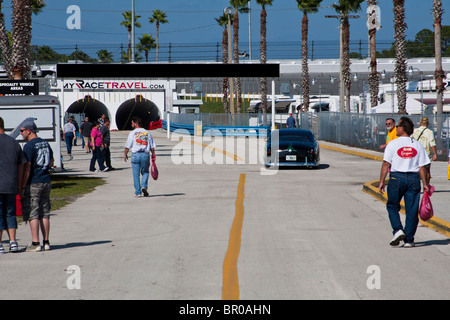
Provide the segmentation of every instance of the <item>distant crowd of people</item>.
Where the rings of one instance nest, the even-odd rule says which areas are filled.
[[[77,136],[78,134],[82,139],[82,143],[81,147],[86,150],[86,153],[92,153],[92,156],[89,167],[89,171],[94,172],[102,171],[103,172],[114,170],[116,169],[111,166],[110,142],[110,120],[104,113],[100,118],[90,123],[89,117],[86,116],[79,127],[73,116],[68,118],[63,127],[63,133],[68,155],[68,160],[72,160],[72,147],[76,146]],[[100,169],[96,169],[96,162],[99,168]]]
[[[4,121],[0,116],[0,148],[2,152],[0,158],[0,254],[6,252],[2,241],[3,231],[6,231],[9,238],[9,252],[19,252],[19,247],[16,239],[17,221],[17,200],[21,202],[23,221],[30,224],[31,242],[24,251],[35,252],[51,249],[49,240],[50,228],[50,206],[51,179],[50,172],[54,162],[53,150],[48,142],[38,136],[38,129],[33,120],[29,119],[22,122],[20,126],[20,133],[25,143],[22,149],[16,139],[6,134]],[[77,138],[77,132],[82,138],[82,148],[88,153],[93,153],[89,166],[89,171],[94,172],[115,170],[111,164],[111,157],[110,146],[111,140],[109,119],[105,114],[100,118],[91,122],[87,116],[78,129],[73,117],[69,117],[62,129],[69,159],[72,160],[72,148]],[[133,129],[128,136],[124,151],[124,161],[128,161],[128,152],[132,151],[131,162],[135,192],[135,197],[148,196],[148,187],[150,160],[155,158],[155,143],[150,133],[142,127],[142,120],[138,117],[133,117],[131,121]],[[42,236],[42,246],[40,242],[40,232]]]

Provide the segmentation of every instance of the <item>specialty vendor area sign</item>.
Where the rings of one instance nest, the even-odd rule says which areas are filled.
[[[0,96],[14,96],[35,95],[39,95],[39,83],[37,79],[31,80],[0,80]]]

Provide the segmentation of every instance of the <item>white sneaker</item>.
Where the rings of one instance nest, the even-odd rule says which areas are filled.
[[[403,247],[406,248],[410,248],[415,247],[415,243],[413,242],[409,242],[405,243]]]
[[[405,235],[403,231],[401,230],[400,230],[395,233],[393,238],[390,243],[391,246],[398,246],[400,242],[401,241],[405,239]]]

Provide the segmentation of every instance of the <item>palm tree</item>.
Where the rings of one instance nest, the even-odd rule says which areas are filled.
[[[127,28],[128,34],[128,57],[132,56],[131,55],[131,41],[132,21],[132,12],[130,11],[121,12],[124,19],[125,20],[120,23],[120,25],[126,26],[124,27]],[[134,26],[140,28],[141,24],[136,21],[142,16],[138,15],[134,15]]]
[[[31,35],[32,13],[38,14],[46,4],[41,0],[13,0],[12,3],[13,7],[12,14],[12,36],[9,37],[5,26],[3,13],[1,11],[3,0],[0,0],[0,46],[5,69],[10,79],[28,79],[31,69],[29,61],[31,54]]]
[[[267,60],[267,56],[266,47],[267,47],[266,40],[267,13],[265,7],[268,5],[272,6],[272,0],[256,0],[257,4],[261,6],[262,8],[260,16],[260,63],[265,64]],[[266,118],[267,104],[267,78],[261,76],[260,80],[261,102],[261,106],[263,113],[263,118],[265,123]]]
[[[351,87],[350,66],[349,50],[350,38],[350,34],[349,15],[350,13],[359,11],[361,8],[361,3],[365,0],[339,0],[338,4],[333,5],[334,9],[339,13],[341,17],[342,39],[342,53],[343,55],[342,60],[342,64],[341,68],[343,83],[345,90],[346,101],[345,105],[346,105],[345,111],[350,113],[350,91]]]
[[[152,35],[147,34],[143,34],[141,38],[138,38],[140,42],[137,46],[139,51],[144,51],[146,62],[148,62],[148,56],[149,52],[152,48],[156,48],[155,40]]]
[[[443,109],[443,92],[444,90],[443,79],[446,78],[445,74],[442,68],[442,42],[441,35],[442,23],[441,25],[443,12],[442,5],[442,0],[433,0],[433,7],[432,11],[434,19],[434,32],[435,54],[435,62],[436,68],[435,72],[436,90],[437,99],[436,103],[437,109],[437,114],[442,116],[438,116],[437,130],[437,136],[440,137],[443,125],[443,117],[442,119]],[[437,141],[437,148],[442,150],[442,139],[438,138]]]
[[[159,61],[159,28],[160,24],[170,23],[167,19],[167,15],[162,11],[158,9],[155,10],[151,12],[153,13],[152,17],[149,17],[149,23],[156,23],[156,61]]]
[[[369,82],[369,87],[371,103],[372,108],[376,107],[378,104],[379,80],[379,73],[377,72],[376,49],[376,33],[377,29],[374,22],[371,27],[373,28],[369,29],[370,49],[371,62],[370,64],[371,68],[371,72],[368,78]],[[377,5],[378,1],[374,0],[368,0],[368,5],[373,6]],[[372,14],[372,19],[376,18]]]
[[[228,61],[228,15],[224,14],[218,18],[214,18],[220,26],[223,27],[222,44],[222,63],[227,65]],[[222,89],[223,97],[224,113],[228,113],[229,111],[228,100],[228,79],[229,78],[225,77],[223,78]]]
[[[393,0],[394,8],[393,10],[394,14],[394,27],[395,49],[396,57],[395,76],[397,88],[398,112],[400,114],[406,114],[406,82],[408,81],[407,74],[406,48],[405,37],[405,31],[406,27],[405,18],[405,7],[404,9],[405,0]]]
[[[308,54],[308,25],[309,23],[308,18],[308,14],[317,12],[319,7],[322,0],[297,0],[299,10],[303,12],[302,25],[302,74],[303,72],[302,81],[303,109],[306,113],[309,109],[309,105],[310,97],[309,98],[310,90],[309,77]]]
[[[442,0],[433,0],[433,11],[432,9],[434,20],[434,34],[436,70],[435,73],[436,82],[437,102],[437,113],[442,115],[443,111],[443,93],[444,89],[443,80],[445,78],[445,74],[442,68],[442,41],[441,37],[442,23],[442,17],[443,13],[442,4]]]
[[[230,0],[230,4],[235,10],[233,18],[233,51],[234,63],[239,64],[239,10],[245,8],[249,0]],[[235,78],[235,89],[237,98],[236,103],[236,109],[237,113],[241,113],[242,105],[242,100],[241,91],[242,93],[240,78]]]
[[[101,49],[103,50],[98,50],[97,53],[98,58],[99,62],[105,63],[109,63],[113,62],[113,54],[107,50],[105,49]]]

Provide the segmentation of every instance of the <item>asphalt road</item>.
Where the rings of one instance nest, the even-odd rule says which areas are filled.
[[[74,148],[74,160],[65,162],[66,173],[104,177],[107,183],[91,193],[60,210],[52,212],[50,238],[52,250],[47,252],[7,254],[0,256],[1,269],[0,287],[9,293],[0,299],[158,299],[175,300],[266,299],[270,300],[327,299],[381,299],[450,299],[450,243],[448,237],[422,226],[418,228],[415,248],[394,248],[389,245],[392,235],[384,203],[362,191],[363,184],[379,178],[380,162],[321,148],[321,168],[264,171],[262,165],[254,162],[254,153],[243,154],[245,146],[235,142],[236,150],[208,141],[168,140],[165,132],[157,130],[154,134],[157,145],[157,160],[160,176],[157,181],[150,181],[149,198],[135,198],[132,185],[131,164],[123,162],[123,149],[127,132],[114,132],[112,136],[113,166],[118,169],[109,173],[88,173],[89,157],[79,146]],[[22,249],[31,239],[28,225],[19,225],[18,242]],[[190,157],[195,150],[201,150],[204,157]],[[220,161],[224,164],[205,164]]]

